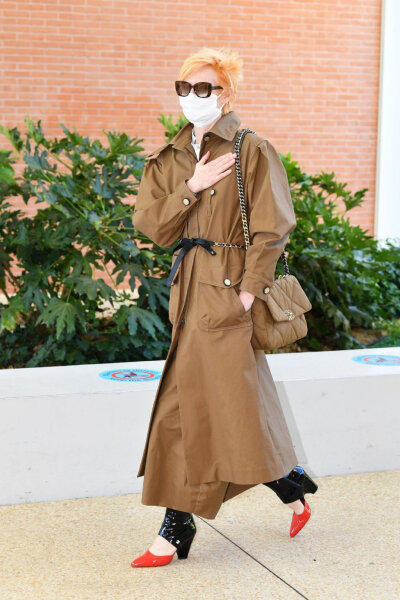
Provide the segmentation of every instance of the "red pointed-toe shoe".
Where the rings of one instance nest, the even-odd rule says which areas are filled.
[[[138,557],[131,562],[131,567],[148,567],[163,566],[169,564],[172,560],[175,553],[168,555],[156,555],[152,553],[148,548],[144,554]]]
[[[309,505],[305,499],[301,498],[301,501],[304,506],[304,511],[300,514],[293,513],[290,530],[290,537],[294,537],[305,525],[309,519],[311,514],[311,509]]]
[[[143,555],[136,558],[130,563],[132,567],[146,567],[163,566],[170,563],[176,553],[179,559],[187,559],[191,545],[197,530],[192,514],[167,507],[164,519],[158,534],[176,547],[177,551],[170,555],[154,555],[148,548]]]

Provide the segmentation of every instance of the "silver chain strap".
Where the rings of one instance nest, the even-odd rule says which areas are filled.
[[[210,245],[220,246],[235,247],[237,247],[245,249],[245,246],[238,244],[226,243],[218,242],[214,242]]]
[[[250,240],[248,226],[244,194],[240,158],[240,149],[244,138],[247,133],[256,133],[252,130],[247,128],[240,131],[235,142],[234,152],[236,153],[236,160],[235,158],[237,181],[241,214],[244,234],[245,242],[245,247],[246,251],[250,244]],[[284,267],[285,276],[290,274],[286,257],[283,251],[280,257]]]

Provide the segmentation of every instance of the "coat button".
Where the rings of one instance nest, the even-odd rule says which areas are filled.
[[[204,135],[204,140],[207,141],[210,139],[210,136],[206,135],[205,137]]]
[[[231,280],[229,278],[225,278],[227,279],[224,279],[224,284],[228,286],[231,284]]]
[[[215,193],[215,189],[212,189],[210,193],[212,195],[216,194]]]
[[[268,286],[264,288],[263,291],[263,292],[267,294],[268,292],[269,294],[270,288]]]
[[[185,205],[189,205],[190,201],[190,199],[186,198],[185,199],[184,197],[183,202]]]

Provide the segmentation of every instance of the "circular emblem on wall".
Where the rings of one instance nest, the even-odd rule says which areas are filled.
[[[385,366],[400,366],[400,356],[393,355],[375,354],[368,354],[366,355],[358,355],[353,357],[352,360],[364,364],[368,365]]]
[[[126,382],[131,382],[154,381],[160,379],[161,372],[152,370],[136,368],[128,369],[117,369],[100,372],[99,376],[105,379],[113,381]]]

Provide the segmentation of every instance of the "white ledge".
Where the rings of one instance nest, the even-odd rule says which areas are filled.
[[[0,504],[9,504],[141,492],[143,479],[136,476],[144,445],[150,415],[164,360],[0,370],[0,471],[1,475]],[[400,469],[400,455],[397,442],[400,425],[400,365],[380,365],[362,364],[353,360],[356,356],[387,355],[393,360],[400,356],[400,348],[272,354],[266,356],[288,425],[299,462],[313,477]],[[115,381],[102,378],[99,373],[121,369],[157,371],[156,378],[145,381]]]

